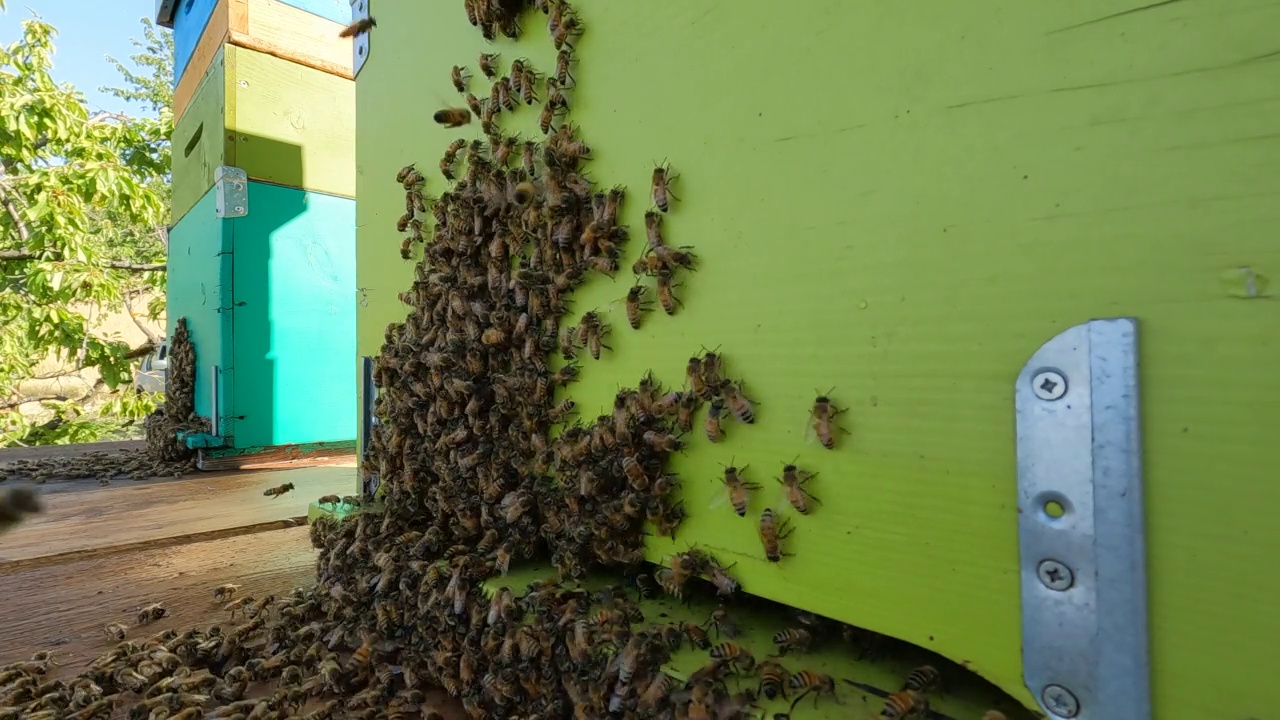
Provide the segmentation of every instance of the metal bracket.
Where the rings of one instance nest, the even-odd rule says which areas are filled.
[[[218,166],[215,171],[215,215],[220,218],[234,218],[243,217],[248,214],[248,181],[246,171],[230,166]]]
[[[178,3],[178,0],[156,0],[155,22],[159,26],[167,28],[171,30],[174,28],[174,20]]]
[[[368,57],[371,50],[371,32],[364,32],[356,36],[353,40],[353,78],[358,75]],[[351,21],[355,22],[370,17],[370,7],[371,0],[350,0],[352,11]]]
[[[1149,720],[1151,716],[1136,319],[1097,319],[1068,329],[1043,345],[1020,371],[1015,389],[1017,439],[1018,509],[1022,617],[1022,653],[1024,681],[1049,717],[1085,720]]]

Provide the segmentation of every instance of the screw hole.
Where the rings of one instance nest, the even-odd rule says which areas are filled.
[[[1053,519],[1059,519],[1065,515],[1066,511],[1065,507],[1059,502],[1055,500],[1050,500],[1044,503],[1043,508],[1044,511],[1047,516]]]
[[[365,55],[364,54],[364,48],[362,47],[358,47],[357,50],[357,54],[361,56]]]

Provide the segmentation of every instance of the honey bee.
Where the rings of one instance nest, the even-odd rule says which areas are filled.
[[[492,106],[486,108],[478,97],[472,93],[468,92],[465,96],[465,100],[468,108],[472,114],[483,118],[489,113],[495,111]]]
[[[127,626],[121,623],[111,623],[104,628],[104,632],[109,640],[122,641],[126,638]]]
[[[889,694],[886,698],[884,708],[879,716],[888,720],[902,720],[923,715],[929,711],[929,704],[927,698],[919,692],[914,690],[905,690]]]
[[[280,485],[263,491],[263,495],[275,499],[293,490],[295,485],[292,483],[284,483]]]
[[[0,533],[20,523],[26,515],[43,511],[43,507],[35,490],[27,486],[15,486],[11,487],[0,488]]]
[[[638,283],[629,290],[625,299],[626,305],[626,313],[629,325],[634,329],[640,329],[642,318],[642,313],[648,310],[651,305],[646,301],[645,297],[647,289],[644,285]]]
[[[924,693],[936,686],[940,677],[939,671],[935,668],[929,665],[923,665],[912,670],[908,675],[901,690],[911,690]]]
[[[706,625],[714,629],[718,638],[722,633],[731,639],[736,638],[739,634],[737,625],[730,618],[728,612],[725,607],[722,605],[711,613]],[[718,564],[712,563],[711,570],[720,570]]]
[[[663,215],[653,211],[646,211],[644,217],[648,249],[654,251],[666,246],[662,233]],[[662,267],[661,262],[658,267]]]
[[[782,485],[788,503],[799,513],[807,515],[810,511],[810,502],[820,504],[819,500],[805,489],[804,485],[818,475],[815,473],[810,473],[800,470],[794,463],[784,465],[782,476],[776,480]]]
[[[570,70],[573,57],[569,49],[562,49],[557,52],[554,76],[559,86],[564,87],[568,86],[573,80]]]
[[[767,659],[758,664],[757,671],[760,680],[757,692],[769,700],[773,700],[779,697],[786,697],[787,686],[791,673],[777,661],[771,659]]]
[[[773,643],[778,647],[778,656],[784,656],[788,651],[807,652],[812,643],[812,636],[808,631],[798,628],[790,628],[777,632],[772,638]]]
[[[721,391],[728,406],[738,421],[752,425],[755,421],[755,413],[752,401],[745,395],[740,384],[730,381],[725,381],[721,386]]]
[[[740,469],[734,466],[728,466],[724,468],[723,481],[726,488],[727,497],[737,515],[744,518],[748,510],[749,498],[749,491],[760,489],[758,484],[743,480],[740,474],[747,466]],[[766,509],[766,513],[771,512]]]
[[[727,411],[721,398],[713,398],[710,404],[704,426],[706,436],[711,443],[721,443],[724,439],[724,434],[722,426],[722,418],[726,415]]]
[[[677,305],[682,304],[678,297],[674,294],[671,271],[667,268],[661,268],[657,274],[657,293],[660,305],[666,314],[671,315],[675,314]]]
[[[680,200],[670,191],[670,183],[680,176],[670,174],[669,165],[663,164],[655,166],[652,175],[651,183],[652,197],[655,206],[664,213],[669,211],[670,199]]]
[[[487,78],[492,79],[496,78],[498,73],[498,62],[499,54],[495,53],[481,53],[478,61],[480,70]]]
[[[144,625],[158,620],[162,618],[167,614],[167,610],[162,603],[152,603],[137,610],[137,625]]]
[[[358,19],[344,27],[339,33],[339,38],[354,38],[369,32],[371,29],[376,27],[376,23],[373,17],[367,17]]]
[[[466,138],[458,138],[450,143],[440,161],[440,170],[443,176],[448,180],[455,180],[454,166],[458,155],[467,144]]]
[[[532,182],[524,181],[515,185],[512,191],[511,198],[517,205],[526,206],[535,198],[537,190],[536,187]]]
[[[587,348],[593,359],[599,360],[602,349],[613,349],[602,341],[609,334],[610,324],[603,323],[597,311],[587,311],[580,320],[578,338],[579,344]]]
[[[692,392],[686,392],[681,394],[677,408],[677,416],[676,425],[681,432],[687,433],[692,431],[693,425],[693,416],[700,404],[700,400],[697,395]]]
[[[374,640],[372,634],[367,631],[362,631],[362,644],[354,650],[350,658],[350,662],[352,666],[362,669],[368,667],[374,650]]]
[[[643,441],[651,448],[657,451],[666,453],[677,452],[683,448],[683,442],[678,436],[654,431],[646,431],[642,437]]]
[[[828,450],[834,449],[837,435],[845,431],[836,424],[834,419],[845,411],[838,408],[831,399],[829,393],[816,396],[810,416],[813,431],[823,447]]]
[[[704,399],[710,399],[711,393],[703,380],[702,363],[702,358],[693,355],[688,361],[686,368],[686,385],[695,396]]]
[[[540,114],[538,124],[539,128],[544,135],[551,132],[555,118],[563,109],[559,102],[549,101],[544,105]]]
[[[809,670],[802,670],[792,675],[788,684],[790,691],[800,691],[791,704],[792,710],[803,697],[814,692],[814,707],[823,695],[828,695],[838,704],[844,704],[837,695],[834,678],[828,675]]]
[[[436,111],[433,115],[433,120],[437,123],[449,128],[454,128],[471,123],[472,114],[471,110],[464,108],[446,108]]]
[[[755,668],[756,660],[750,651],[734,642],[726,641],[710,649],[710,658],[724,661],[741,673],[749,673]]]
[[[779,520],[779,516],[770,508],[766,508],[762,513],[759,520],[758,533],[762,543],[766,557],[769,562],[778,562],[785,556],[790,555],[781,550],[781,541],[787,538],[793,531],[789,524],[789,520],[783,519]]]
[[[737,592],[740,588],[738,581],[727,573],[731,566],[727,567],[723,567],[716,563],[712,563],[709,571],[711,575],[710,580],[717,590],[717,595],[724,596],[730,596]]]
[[[223,602],[232,598],[242,586],[237,584],[223,584],[213,589],[213,597],[215,602]],[[336,501],[337,496],[332,496]],[[321,498],[322,503],[325,498]]]
[[[452,67],[451,78],[453,84],[458,93],[467,93],[467,85],[471,75],[461,66],[456,65]]]
[[[529,140],[522,143],[522,154],[521,159],[522,167],[526,174],[531,178],[536,176],[536,162],[538,145],[537,141]]]

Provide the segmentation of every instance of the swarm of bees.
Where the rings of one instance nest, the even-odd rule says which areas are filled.
[[[674,538],[686,512],[667,458],[684,447],[701,404],[711,403],[703,435],[719,443],[729,422],[754,424],[757,410],[742,381],[726,378],[721,354],[709,350],[689,360],[683,389],[665,388],[651,373],[617,394],[607,414],[580,420],[576,404],[557,395],[577,379],[584,354],[598,360],[608,350],[612,322],[603,310],[587,310],[574,327],[565,326],[569,296],[591,273],[615,274],[629,232],[617,220],[625,189],[598,189],[580,170],[592,150],[568,121],[574,48],[584,24],[565,0],[531,0],[545,15],[558,60],[544,78],[525,58],[512,59],[506,73],[497,52],[480,56],[478,74],[493,81],[487,97],[472,94],[473,75],[462,65],[452,68],[451,80],[467,107],[441,109],[433,120],[452,127],[479,118],[486,139],[450,142],[439,167],[450,188],[428,200],[423,175],[410,164],[395,177],[406,193],[402,255],[422,243],[405,320],[388,327],[375,371],[377,417],[361,471],[376,481],[383,502],[340,521],[321,516],[310,529],[317,556],[316,584],[282,597],[241,595],[239,584],[220,585],[211,592],[228,614],[227,624],[129,639],[122,622],[104,630],[115,646],[72,680],[44,683],[48,655],[0,669],[0,720],[12,717],[104,718],[126,707],[131,718],[417,717],[424,684],[442,686],[473,718],[748,718],[758,714],[759,698],[838,699],[835,678],[812,670],[788,671],[781,657],[807,652],[824,633],[808,626],[775,634],[776,656],[759,660],[735,640],[739,630],[723,606],[705,623],[647,623],[638,601],[660,591],[679,598],[697,577],[727,600],[741,590],[728,565],[694,547],[651,574],[643,568],[645,525]],[[665,243],[660,224],[676,199],[666,164],[653,170],[644,252],[634,273],[655,278],[657,301],[669,315],[676,311],[673,277],[697,264],[691,251]],[[489,40],[520,35],[519,17],[530,0],[464,0],[467,17]],[[500,131],[500,114],[540,102],[543,141],[519,140]],[[486,594],[485,583],[501,584],[514,562],[549,558],[560,576]],[[782,560],[789,522],[767,507],[758,520],[766,559]],[[709,662],[681,683],[661,668],[685,641],[707,653]],[[791,463],[778,479],[791,506],[803,514],[817,501],[804,485],[812,476]],[[749,492],[761,487],[730,466],[723,477],[734,512],[746,517]],[[588,592],[574,582],[601,568],[623,571],[633,585]],[[649,302],[640,284],[627,299],[626,322],[636,328]],[[901,692],[921,695],[934,675],[916,672]],[[759,682],[757,689],[730,692],[724,681],[733,675]],[[138,610],[137,626],[165,616],[163,604]],[[361,508],[362,497],[324,496],[320,503]],[[831,428],[838,410],[829,402],[812,419]],[[266,697],[246,696],[254,683],[270,683]],[[287,484],[263,493],[274,497],[293,488]]]
[[[140,481],[155,477],[179,477],[195,468],[196,454],[177,439],[180,432],[208,432],[208,421],[195,413],[195,353],[185,318],[179,318],[169,345],[164,404],[144,420],[147,447],[146,451],[89,452],[76,456],[17,461],[0,468],[0,480],[19,480],[41,483],[51,479],[70,479],[95,478],[104,486],[114,479],[127,478]]]

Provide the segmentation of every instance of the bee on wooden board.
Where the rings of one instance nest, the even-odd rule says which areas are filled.
[[[472,111],[467,108],[446,108],[436,111],[433,115],[433,121],[448,128],[456,128],[471,123]]]
[[[781,477],[776,479],[783,487],[786,500],[796,511],[806,515],[811,511],[810,503],[821,504],[819,500],[808,492],[805,488],[805,484],[817,476],[817,473],[811,473],[801,470],[793,462],[784,465]]]
[[[670,187],[671,182],[680,176],[670,174],[670,168],[667,163],[655,165],[651,179],[652,198],[655,206],[664,213],[669,211],[671,199],[679,200],[678,196],[671,192]]]
[[[292,483],[284,483],[278,486],[263,491],[263,495],[275,499],[293,490],[295,485]]]
[[[778,516],[771,508],[766,508],[762,513],[759,520],[758,532],[767,560],[776,563],[786,556],[791,556],[782,550],[782,541],[791,535],[794,530],[790,525],[789,520]]]
[[[810,413],[811,429],[825,449],[830,450],[835,448],[837,436],[847,432],[838,426],[835,421],[836,417],[845,411],[837,407],[832,400],[829,392],[818,395],[815,399]]]
[[[358,19],[344,27],[339,33],[339,38],[354,38],[366,33],[377,26],[376,22],[373,17],[367,17]]]
[[[750,495],[750,491],[761,489],[760,485],[743,479],[742,474],[749,466],[738,467],[731,465],[725,467],[723,473],[723,482],[726,492],[722,499],[713,503],[713,506],[719,505],[723,498],[727,499],[738,516],[745,517],[748,509]]]

